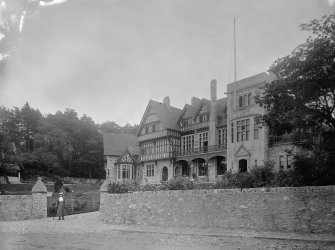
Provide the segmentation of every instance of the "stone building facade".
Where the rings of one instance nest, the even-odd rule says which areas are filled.
[[[262,73],[228,84],[225,98],[217,99],[217,80],[212,80],[210,84],[210,100],[193,97],[190,104],[185,104],[182,110],[171,106],[169,97],[165,97],[162,103],[150,100],[140,123],[140,127],[136,136],[124,134],[104,134],[104,143],[106,162],[106,171],[107,179],[118,181],[129,179],[136,179],[143,184],[156,184],[170,179],[175,176],[195,179],[199,182],[213,182],[219,176],[230,170],[234,172],[241,171],[250,171],[254,166],[263,165],[265,161],[272,160],[277,170],[290,168],[292,160],[289,152],[297,151],[290,143],[286,144],[271,140],[269,133],[269,129],[260,122],[260,116],[264,114],[265,110],[255,103],[255,97],[263,93],[265,85],[272,82],[273,76],[263,73]]]

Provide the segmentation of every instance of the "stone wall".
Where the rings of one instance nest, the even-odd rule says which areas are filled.
[[[1,221],[12,220],[19,220],[30,219],[31,215],[32,207],[32,195],[0,195],[0,219]]]
[[[43,218],[47,217],[47,189],[39,176],[38,180],[31,190],[32,195],[0,195],[0,220],[3,221],[21,220],[32,219]]]
[[[106,194],[104,184],[100,190],[100,212],[102,221],[113,224],[154,225],[175,226],[187,226],[203,228],[218,228],[287,231],[322,233],[335,233],[335,186],[318,187],[252,189],[198,190],[176,191],[142,192],[138,192],[127,194]]]

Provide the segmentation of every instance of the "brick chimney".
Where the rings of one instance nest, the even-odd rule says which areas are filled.
[[[166,96],[163,100],[163,102],[169,109],[170,107],[170,99],[168,95],[167,98]]]
[[[216,101],[217,99],[217,81],[214,79],[213,79],[210,84],[211,86],[211,102]]]

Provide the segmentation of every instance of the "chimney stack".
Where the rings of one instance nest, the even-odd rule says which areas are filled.
[[[214,79],[213,79],[210,84],[211,86],[211,101],[214,102],[217,100],[217,81]]]
[[[167,98],[166,96],[163,100],[163,102],[169,109],[170,107],[170,99],[168,95]]]

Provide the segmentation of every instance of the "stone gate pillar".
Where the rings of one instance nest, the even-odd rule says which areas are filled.
[[[31,218],[33,219],[46,218],[47,216],[47,189],[45,185],[43,184],[42,179],[41,177],[38,177],[38,181],[35,184],[32,189],[32,214]]]
[[[101,187],[100,188],[100,206],[99,211],[101,219],[103,219],[106,211],[107,208],[108,210],[107,199],[108,189],[108,185],[110,182],[109,178],[108,180],[107,178],[103,183]]]

